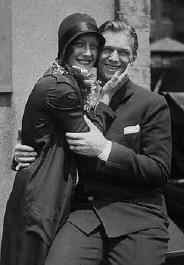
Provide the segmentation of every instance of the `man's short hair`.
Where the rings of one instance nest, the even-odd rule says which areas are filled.
[[[132,50],[134,55],[137,56],[138,43],[138,39],[137,34],[134,28],[135,27],[130,26],[128,22],[126,20],[122,19],[115,19],[113,20],[109,20],[103,23],[99,28],[100,33],[102,33],[102,35],[105,31],[118,32],[123,32],[129,35],[133,40],[133,45]]]

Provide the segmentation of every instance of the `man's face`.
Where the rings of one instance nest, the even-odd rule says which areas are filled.
[[[107,31],[102,34],[104,35],[105,41],[106,41],[103,49],[99,57],[98,70],[98,78],[102,81],[106,82],[108,80],[118,71],[124,71],[128,63],[132,63],[135,59],[133,55],[132,47],[133,43],[132,39],[130,36],[123,32],[115,32]]]
[[[85,34],[80,36],[74,40],[72,47],[72,51],[68,59],[68,64],[71,66],[77,66],[81,68],[89,71],[93,66],[97,59],[98,54],[98,50],[99,44],[97,38],[95,34],[89,33],[90,34]]]

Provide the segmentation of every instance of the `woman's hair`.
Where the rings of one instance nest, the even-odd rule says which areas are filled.
[[[135,56],[137,56],[138,43],[138,39],[137,34],[134,28],[135,27],[130,26],[126,20],[120,19],[113,19],[115,20],[111,20],[107,21],[100,26],[99,29],[99,30],[102,35],[105,31],[118,32],[123,32],[131,37],[133,41],[132,49],[134,57]]]
[[[58,59],[60,65],[61,63],[64,67],[65,64],[67,64],[67,62],[69,58],[69,57],[73,52],[73,48],[74,42],[77,40],[75,39],[69,43],[65,50],[65,54],[64,52],[62,59],[62,63],[61,60],[61,58],[58,54]]]

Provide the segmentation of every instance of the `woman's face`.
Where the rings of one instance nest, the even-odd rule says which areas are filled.
[[[91,33],[87,33],[89,34],[85,34],[78,37],[73,41],[71,48],[72,48],[67,61],[70,66],[77,66],[81,68],[89,71],[93,66],[95,63],[97,59],[98,53],[99,43],[97,38],[95,34]]]

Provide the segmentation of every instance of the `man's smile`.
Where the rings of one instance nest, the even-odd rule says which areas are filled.
[[[123,68],[121,67],[123,66],[118,65],[106,64],[105,65],[109,70],[113,70],[117,71]]]

